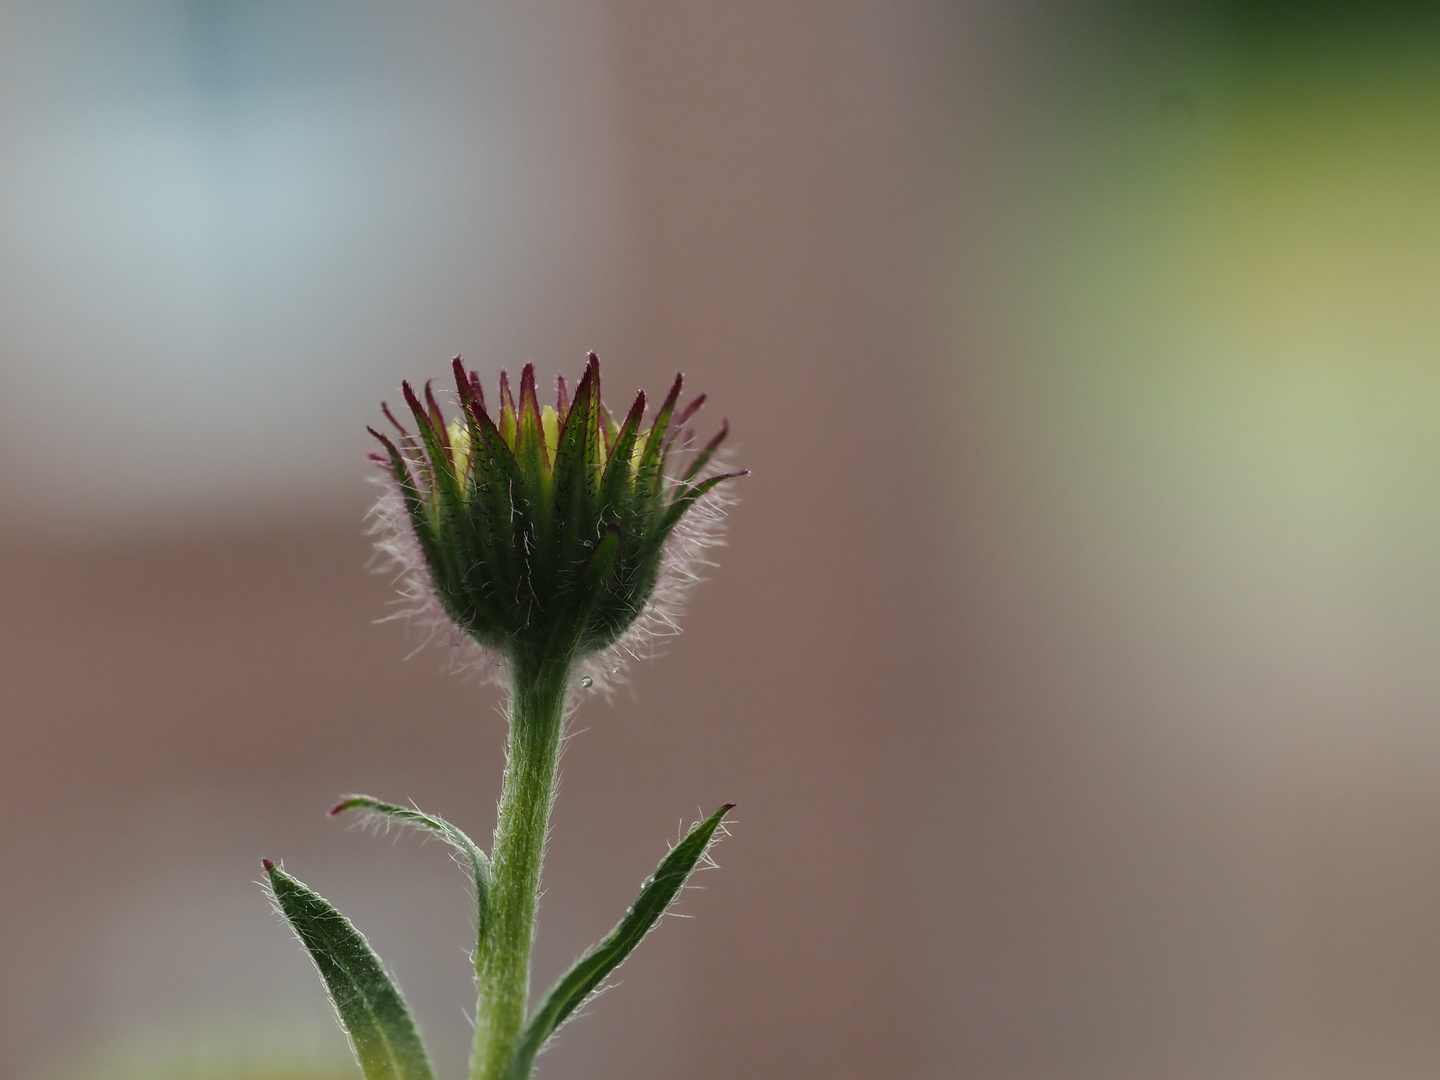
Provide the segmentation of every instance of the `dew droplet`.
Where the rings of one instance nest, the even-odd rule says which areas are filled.
[[[588,689],[593,686],[593,679],[588,676],[584,676],[580,681],[583,688]]]

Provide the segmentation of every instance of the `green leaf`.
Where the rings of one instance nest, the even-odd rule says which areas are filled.
[[[642,390],[637,396],[618,433],[603,473],[600,495],[601,508],[612,508],[625,500],[631,480],[631,464],[640,424],[646,404],[646,398]]]
[[[718,432],[703,449],[699,452],[681,477],[682,481],[688,483],[698,476],[707,464],[711,461],[728,434],[728,421],[722,421],[722,426]]]
[[[342,914],[312,890],[265,859],[264,863],[274,900],[310,954],[328,988],[332,1002],[346,1030],[366,1080],[435,1080],[427,1053],[401,994],[364,938]]]
[[[714,476],[697,484],[693,484],[675,496],[663,515],[658,518],[658,523],[653,530],[654,534],[663,539],[699,499],[722,482],[748,475],[748,469]]]
[[[646,492],[653,498],[661,490],[666,454],[666,435],[683,382],[683,375],[678,375],[653,422],[635,474],[634,488],[637,493]]]
[[[621,964],[659,920],[702,859],[723,818],[735,804],[726,804],[687,835],[662,861],[653,875],[643,884],[639,895],[624,917],[603,940],[586,952],[552,989],[525,1026],[504,1080],[527,1080],[535,1058],[542,1046],[614,969]]]
[[[441,818],[423,813],[417,809],[390,804],[366,795],[350,795],[330,811],[332,816],[353,809],[363,810],[371,817],[394,821],[404,826],[437,834],[465,857],[470,867],[474,885],[477,910],[477,944],[483,940],[487,915],[491,875],[491,862],[482,850],[460,829]]]

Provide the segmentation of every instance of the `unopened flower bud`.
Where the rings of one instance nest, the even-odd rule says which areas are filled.
[[[370,429],[386,451],[372,456],[394,479],[388,505],[382,500],[381,517],[388,527],[380,545],[408,571],[414,613],[423,614],[431,601],[472,641],[512,662],[568,664],[621,646],[650,620],[668,624],[667,591],[694,579],[688,557],[714,538],[716,486],[742,473],[715,471],[715,456],[728,428],[693,452],[685,426],[705,397],[677,409],[683,379],[677,378],[649,427],[643,426],[647,399],[642,391],[618,424],[601,403],[599,361],[592,352],[572,398],[562,377],[554,405],[539,405],[533,364],[522,369],[518,403],[503,372],[495,414],[488,409],[478,376],[456,358],[454,368],[460,413],[447,423],[429,384],[421,400],[406,382],[401,388],[417,429],[414,434],[384,408],[397,433],[392,437]]]

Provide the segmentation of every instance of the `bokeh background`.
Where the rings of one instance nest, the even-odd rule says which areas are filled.
[[[661,661],[635,669],[630,690],[584,704],[566,753],[541,917],[536,983],[543,985],[612,924],[680,827],[727,799],[741,805],[718,862],[600,1001],[541,1061],[542,1077],[1212,1078],[1402,1080],[1440,1070],[1440,21],[1420,3],[875,0],[645,4],[618,0],[400,4],[368,0],[0,0],[0,1075],[27,1079],[355,1075],[315,974],[256,886],[261,855],[283,860],[354,918],[400,977],[446,1077],[462,1076],[471,1006],[465,885],[439,848],[345,831],[322,812],[343,791],[414,800],[486,837],[492,826],[504,737],[496,691],[444,673],[446,658],[386,623],[388,581],[366,573],[364,430],[403,377],[439,376],[457,351],[493,379],[502,366],[578,372],[586,349],[600,353],[613,400],[683,370],[731,423],[746,479],[722,559]]]

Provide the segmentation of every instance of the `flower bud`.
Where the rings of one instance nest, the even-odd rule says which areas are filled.
[[[397,434],[394,438],[370,429],[386,452],[370,456],[385,468],[394,485],[378,510],[385,536],[378,545],[407,571],[413,614],[431,614],[432,601],[449,621],[480,646],[514,663],[567,663],[613,650],[646,631],[646,621],[669,623],[668,592],[695,577],[686,564],[696,549],[714,541],[717,485],[743,473],[714,471],[715,455],[728,427],[693,454],[684,425],[704,401],[703,395],[676,411],[683,378],[678,377],[648,428],[643,426],[647,398],[642,391],[618,425],[601,402],[599,362],[592,352],[572,399],[561,377],[554,406],[539,404],[532,364],[522,369],[518,404],[503,372],[495,415],[488,409],[478,376],[454,359],[460,415],[447,423],[428,383],[422,401],[406,382],[401,388],[418,431],[413,434],[383,407]]]

